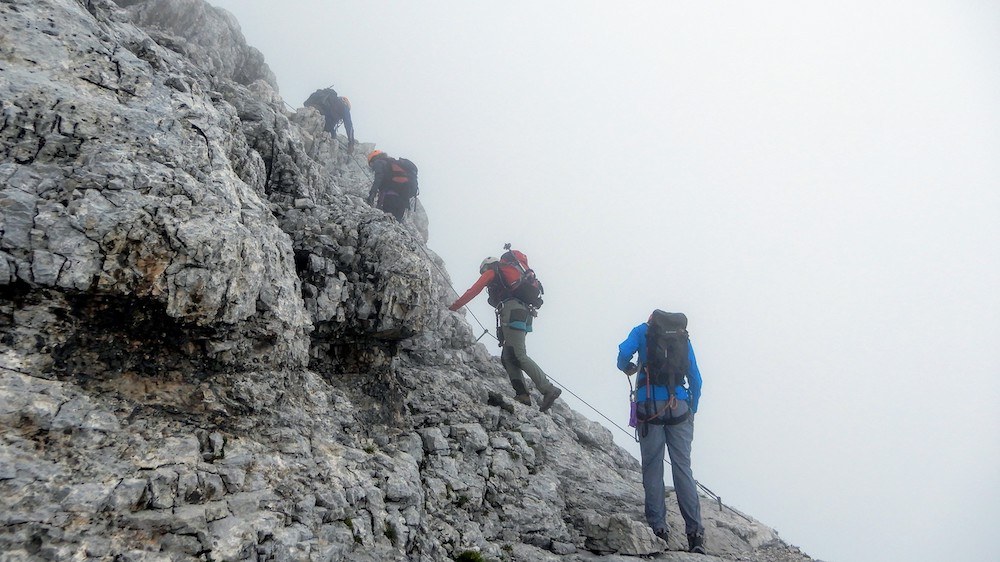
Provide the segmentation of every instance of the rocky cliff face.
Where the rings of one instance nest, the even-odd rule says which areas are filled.
[[[287,111],[260,53],[247,46],[232,15],[197,0],[0,0],[0,525],[0,560],[450,560],[474,550],[488,560],[621,560],[654,554],[665,560],[703,559],[668,550],[644,525],[638,463],[613,443],[609,432],[558,402],[548,416],[513,402],[505,375],[460,316],[445,310],[450,291],[442,262],[426,246],[427,218],[420,206],[403,226],[365,204],[367,172],[323,131],[322,119],[313,109]],[[706,500],[704,507],[711,555],[730,560],[808,560],[778,539],[773,530]],[[669,547],[678,551],[684,538],[677,532]]]

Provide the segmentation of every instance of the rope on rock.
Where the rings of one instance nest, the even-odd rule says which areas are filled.
[[[495,340],[499,341],[494,335],[489,333],[489,330],[468,307],[463,307],[475,320],[479,327],[483,329],[483,333],[476,340],[477,342],[481,340],[483,336],[488,334]],[[447,275],[429,254],[426,249],[421,243],[417,245],[432,264],[437,269],[444,279],[448,279]],[[457,298],[461,294],[450,284],[446,284],[455,294]]]
[[[631,434],[592,405],[575,393],[569,388],[550,376],[547,377],[547,378],[580,401],[621,431],[629,436],[638,443],[638,441],[633,434]]]
[[[373,180],[373,176],[366,167],[362,166],[357,160],[353,153],[348,152],[348,157],[369,180]],[[339,137],[339,136],[335,139],[339,144],[345,146],[345,150],[346,152],[346,147]]]

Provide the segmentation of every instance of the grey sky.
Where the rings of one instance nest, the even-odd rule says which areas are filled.
[[[1000,350],[1000,108],[1000,4],[987,1],[805,3],[633,2],[361,2],[211,0],[237,16],[250,43],[261,50],[278,79],[284,99],[296,107],[315,89],[332,84],[351,99],[358,139],[417,162],[431,226],[430,246],[445,258],[459,292],[472,285],[480,260],[510,241],[526,253],[545,284],[548,298],[528,343],[529,354],[556,379],[623,425],[627,419],[627,380],[613,368],[618,342],[655,307],[687,312],[705,384],[694,449],[694,475],[730,503],[758,518],[815,557],[839,561],[985,560],[995,556],[1000,492]],[[482,296],[470,308],[491,327],[493,315]],[[615,430],[616,440],[637,454],[629,439]],[[600,422],[595,413],[569,398],[571,405]]]

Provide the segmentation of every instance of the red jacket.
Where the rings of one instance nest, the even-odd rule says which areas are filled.
[[[495,269],[490,268],[480,276],[480,278],[457,300],[449,307],[449,310],[456,311],[465,305],[492,283],[496,280],[496,276]],[[510,265],[501,263],[499,268],[504,277],[508,285],[518,281],[520,274],[516,268]],[[521,263],[525,270],[529,269],[526,258],[522,252],[514,251],[515,255]]]

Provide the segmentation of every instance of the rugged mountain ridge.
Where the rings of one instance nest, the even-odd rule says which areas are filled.
[[[321,117],[312,109],[288,110],[276,91],[275,78],[258,51],[247,45],[233,16],[197,0],[0,0],[0,423],[0,549],[3,560],[450,560],[472,550],[488,560],[711,559],[667,550],[644,524],[638,462],[612,443],[610,432],[558,402],[548,417],[512,401],[505,375],[460,316],[445,310],[451,295],[442,261],[427,246],[427,217],[420,206],[402,226],[362,201],[369,182],[363,169],[323,130]],[[710,555],[726,560],[807,560],[766,526],[704,501]],[[682,549],[683,537],[677,532],[668,547]]]

